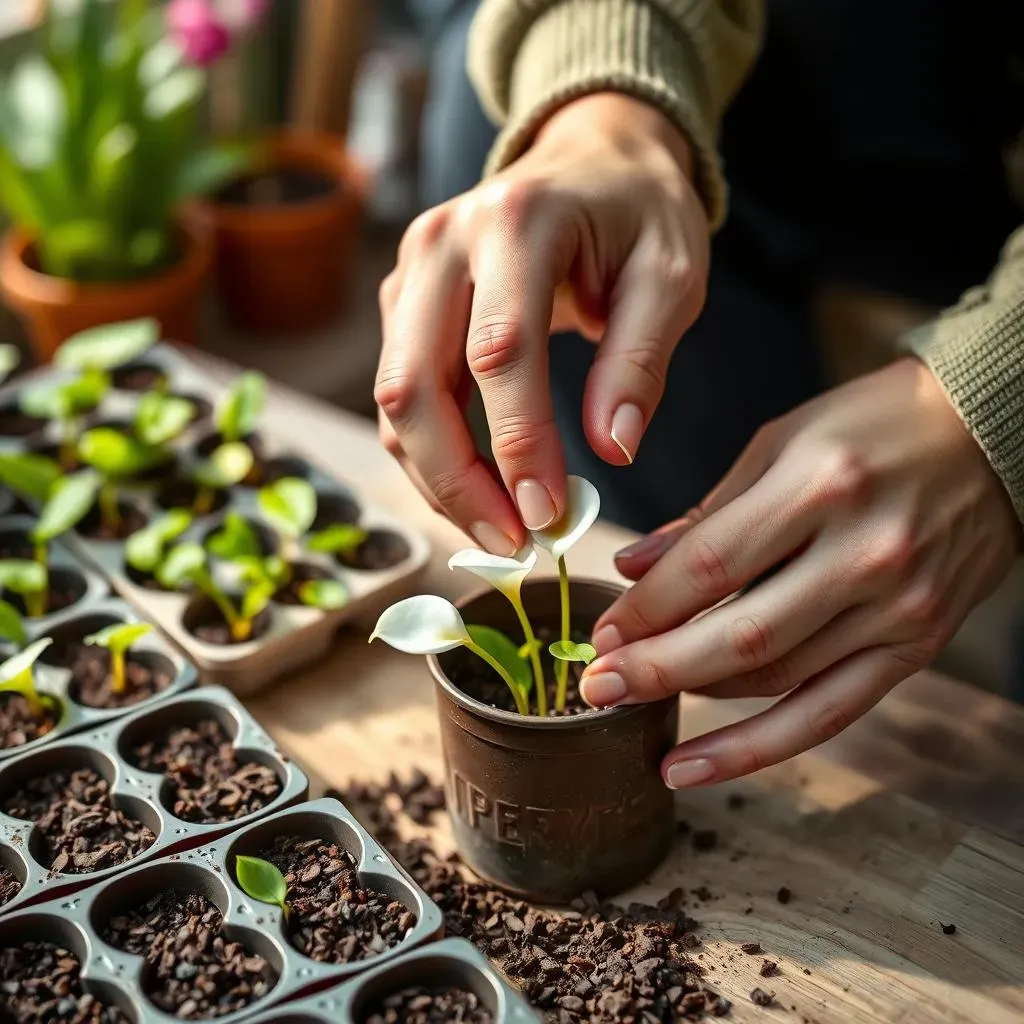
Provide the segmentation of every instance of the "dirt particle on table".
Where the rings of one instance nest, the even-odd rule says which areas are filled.
[[[750,942],[748,943],[741,944],[740,948],[743,953],[749,955],[756,955],[762,953],[762,948],[759,942]]]
[[[369,1008],[361,1019],[361,1024],[456,1024],[490,1024],[494,1019],[493,1014],[481,1002],[475,993],[457,988],[434,990],[415,986],[387,996]]]
[[[716,831],[706,829],[693,832],[692,842],[695,850],[699,852],[706,852],[715,849],[718,844],[718,836]]]
[[[244,1009],[267,994],[276,983],[266,959],[221,934],[222,918],[220,910],[204,895],[170,890],[157,895],[125,913],[112,917],[101,930],[101,937],[116,948],[146,959],[148,966],[144,976],[144,990],[148,999],[165,1012],[183,1019],[195,1020],[215,1018]]]
[[[810,969],[805,967],[804,969],[803,967],[803,973],[806,975],[811,975],[811,972],[812,973]]]
[[[777,890],[776,898],[779,903],[784,905],[789,903],[792,898],[792,891],[786,886],[782,886]]]
[[[953,923],[945,924],[940,923],[941,929],[943,934],[948,935],[952,935],[956,934],[957,930],[957,926]]]
[[[25,697],[19,693],[0,694],[0,748],[5,750],[19,747],[40,738],[53,730],[58,720],[54,705],[48,701],[44,701],[41,712],[34,711]]]
[[[769,1007],[775,1005],[775,996],[773,992],[768,992],[758,987],[752,990],[750,994],[751,1001],[756,1005],[762,1007]]]
[[[112,804],[109,783],[90,768],[54,771],[31,779],[4,801],[3,811],[15,818],[34,821],[45,842],[45,861],[52,874],[86,874],[125,863],[153,845],[156,836],[145,824],[130,817]]]
[[[759,972],[761,977],[773,977],[781,974],[777,962],[765,958],[762,962]]]
[[[231,739],[217,720],[204,718],[194,725],[174,728],[155,740],[146,741],[136,746],[132,753],[132,760],[141,770],[164,773],[174,789],[171,810],[181,820],[198,823],[213,823],[233,821],[268,807],[281,793],[281,782],[273,768],[256,761],[240,759]]]

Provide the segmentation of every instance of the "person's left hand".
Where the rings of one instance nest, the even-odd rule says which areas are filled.
[[[900,681],[925,665],[940,651],[966,616],[1008,573],[1021,539],[1020,527],[1004,488],[928,368],[914,359],[906,359],[830,392],[762,428],[721,483],[694,512],[618,553],[617,568],[637,583],[598,620],[593,638],[599,657],[584,671],[582,693],[587,702],[600,707],[649,701],[692,689],[717,698],[788,695],[754,717],[681,744],[664,759],[662,773],[671,788],[721,782],[787,759],[834,736],[867,711]],[[781,568],[736,597],[737,592],[781,564]]]

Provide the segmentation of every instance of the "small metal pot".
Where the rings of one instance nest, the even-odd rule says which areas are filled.
[[[666,855],[674,831],[672,795],[659,777],[660,760],[676,740],[678,717],[677,699],[558,718],[526,717],[489,707],[462,692],[448,676],[458,658],[473,657],[468,651],[458,650],[429,659],[439,709],[449,811],[454,837],[463,859],[482,879],[538,902],[565,903],[589,889],[603,896],[622,891],[646,877]],[[587,632],[624,589],[608,582],[582,579],[570,583],[573,626]],[[499,628],[514,638],[521,634],[514,610],[502,594],[489,589],[458,602],[465,622]],[[522,600],[535,629],[559,626],[560,610],[557,578],[526,582]]]

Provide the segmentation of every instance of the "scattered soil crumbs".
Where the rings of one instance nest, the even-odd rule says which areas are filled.
[[[438,991],[418,987],[404,990],[386,997],[373,1007],[363,1019],[361,1024],[492,1024],[493,1016],[474,993],[455,988]]]
[[[949,923],[951,924],[941,924],[941,929],[944,935],[952,935],[957,932],[957,928],[955,924]]]
[[[267,960],[220,934],[222,915],[215,905],[202,895],[172,891],[159,894],[137,908],[110,920],[102,932],[102,938],[117,948],[146,959],[148,966],[143,982],[144,992],[154,1004],[169,1014],[188,1020],[211,1019],[242,1010],[268,993],[274,983]]]
[[[232,821],[268,807],[281,792],[281,784],[276,772],[270,767],[255,761],[239,761],[238,752],[218,721],[208,719],[199,721],[194,727],[180,727],[172,730],[158,740],[142,743],[132,751],[133,761],[141,770],[153,772],[163,771],[173,785],[175,792],[171,809],[175,816],[188,822],[209,823]]]
[[[13,873],[7,870],[0,870],[0,906],[6,905],[9,902],[20,892],[21,887],[21,883]]]
[[[759,972],[761,977],[771,977],[779,975],[780,973],[777,962],[766,959],[763,961]]]
[[[0,1020],[22,1024],[41,1024],[59,1021],[63,1024],[129,1024],[129,1017],[117,1007],[104,1004],[84,991],[80,979],[81,962],[71,953],[54,943],[31,941],[0,950]]]
[[[0,749],[9,749],[25,745],[49,733],[56,726],[57,718],[52,705],[43,704],[42,714],[34,713],[28,701],[21,694],[0,694]]]
[[[698,830],[693,833],[692,842],[695,850],[699,852],[706,852],[715,849],[718,844],[718,834],[713,830]]]
[[[750,996],[752,1002],[756,1005],[762,1007],[767,1007],[775,1005],[775,1000],[774,993],[770,993],[765,991],[760,988],[756,988],[751,991]]]
[[[592,894],[577,901],[569,912],[538,910],[488,885],[463,878],[456,854],[442,859],[423,839],[404,840],[398,832],[398,817],[388,802],[398,798],[417,824],[426,824],[443,802],[443,791],[419,774],[411,785],[357,785],[339,796],[367,825],[444,911],[447,934],[471,939],[553,1024],[612,1024],[632,1020],[646,1024],[667,1024],[728,1015],[731,1004],[703,981],[704,968],[689,955],[701,942],[691,931],[697,924],[683,912],[684,891],[677,888],[656,906],[633,904],[626,909],[600,902]]]
[[[761,953],[762,949],[759,942],[751,942],[740,945],[740,948],[743,953],[749,955],[756,955]]]
[[[383,893],[361,886],[353,857],[337,845],[317,839],[284,836],[277,837],[271,847],[260,852],[258,856],[275,864],[284,875],[288,885],[287,899],[291,909],[290,942],[310,959],[328,963],[350,963],[366,960],[398,945],[416,924],[416,916],[401,903]]]
[[[792,892],[788,887],[784,886],[779,888],[776,897],[778,902],[784,905],[789,903],[792,897]]]
[[[75,700],[89,707],[110,708],[128,707],[157,694],[169,687],[173,680],[173,673],[162,666],[159,661],[144,660],[129,653],[125,659],[126,686],[122,692],[113,690],[110,666],[110,652],[105,649],[83,644],[77,644],[70,663],[72,695]]]
[[[90,768],[61,770],[28,780],[24,786],[5,800],[2,808],[4,812],[14,817],[35,822],[46,843],[46,861],[52,874],[83,874],[97,871],[127,862],[148,848],[156,840],[153,831],[113,806],[108,782]]]

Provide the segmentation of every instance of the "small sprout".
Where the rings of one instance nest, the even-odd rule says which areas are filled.
[[[216,557],[229,561],[237,561],[245,559],[262,557],[262,550],[258,535],[250,523],[239,513],[231,511],[226,514],[220,528],[206,539],[207,550]]]
[[[153,627],[147,623],[116,623],[86,637],[85,644],[100,646],[108,650],[111,658],[111,690],[117,694],[124,693],[127,687],[126,664],[126,653],[137,640],[152,631]]]
[[[141,396],[137,406],[133,424],[135,435],[143,445],[153,447],[166,444],[179,436],[191,422],[195,410],[193,404],[186,399],[153,391]]]
[[[309,482],[297,477],[284,477],[272,484],[260,489],[258,496],[259,507],[263,515],[278,533],[291,540],[296,540],[309,530],[316,516],[316,492]]]
[[[365,529],[354,524],[334,524],[322,530],[309,534],[305,542],[305,546],[308,550],[320,553],[343,554],[355,551],[367,538],[368,534]]]
[[[103,477],[99,495],[100,512],[103,524],[110,530],[116,530],[120,523],[120,512],[118,502],[118,486],[120,482],[165,461],[167,457],[166,450],[159,446],[150,446],[113,428],[97,427],[85,432],[79,440],[78,447],[79,457]]]
[[[281,871],[273,864],[260,858],[238,855],[235,859],[235,873],[239,885],[246,894],[259,902],[280,907],[287,922],[292,910],[287,902],[287,882]]]
[[[34,666],[42,652],[53,643],[51,638],[43,638],[30,645],[0,665],[0,692],[13,692],[19,694],[26,700],[32,713],[37,716],[42,715],[45,711],[45,701],[49,700],[39,694],[35,686],[34,675]]]
[[[73,379],[44,382],[25,389],[21,394],[19,402],[21,410],[27,414],[56,421],[60,428],[60,465],[66,469],[74,467],[76,448],[82,417],[96,408],[110,389],[110,377],[102,370],[89,368]]]
[[[0,384],[2,384],[18,366],[21,359],[21,355],[19,350],[15,345],[9,344],[0,344]]]
[[[168,543],[182,534],[192,522],[192,515],[188,510],[174,509],[167,512],[128,537],[125,547],[125,559],[132,567],[143,573],[153,573],[163,559]]]
[[[243,481],[251,472],[254,462],[254,456],[249,446],[241,442],[228,442],[218,446],[208,458],[199,462],[193,472],[193,478],[196,484],[197,492],[193,508],[197,515],[206,515],[213,506],[215,492],[225,490]]]
[[[333,610],[343,607],[348,601],[348,592],[343,584],[336,580],[320,579],[304,581],[299,588],[299,598],[304,605],[324,610]]]
[[[239,441],[252,432],[264,405],[266,393],[266,380],[260,373],[248,372],[240,375],[218,406],[216,424],[223,441]]]
[[[597,653],[595,648],[590,643],[579,643],[559,640],[549,645],[549,652],[553,658],[563,662],[581,662],[587,666],[593,661]]]
[[[31,617],[40,617],[46,613],[46,601],[48,589],[48,574],[45,564],[27,559],[2,559],[0,563],[0,589],[23,596],[27,614]]]
[[[23,618],[16,608],[6,601],[0,600],[0,640],[9,641],[19,648],[23,647],[27,640],[26,630]]]
[[[56,461],[41,455],[30,453],[20,453],[0,452],[0,482],[21,496],[36,501],[45,501],[53,487],[63,474],[61,467]]]
[[[159,340],[160,331],[158,322],[151,317],[96,326],[77,333],[62,344],[54,356],[54,363],[58,368],[73,370],[111,370],[140,357]]]
[[[88,512],[96,500],[101,481],[97,473],[90,470],[83,470],[59,480],[52,489],[32,532],[33,541],[38,545],[44,545],[77,525]]]

